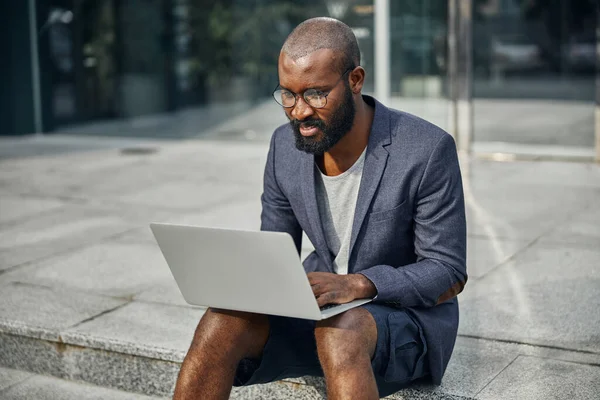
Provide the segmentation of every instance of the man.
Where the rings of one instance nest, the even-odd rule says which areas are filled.
[[[348,26],[332,18],[315,18],[300,24],[288,37],[278,58],[279,86],[274,95],[291,122],[277,129],[272,137],[265,172],[262,200],[262,230],[289,232],[300,251],[303,230],[317,249],[303,262],[319,305],[343,303],[362,298],[374,298],[373,302],[319,322],[222,310],[207,310],[199,324],[178,378],[175,399],[227,399],[233,385],[247,385],[306,375],[324,375],[329,399],[375,399],[397,391],[415,379],[428,376],[439,384],[452,352],[458,327],[458,304],[456,298],[467,280],[465,263],[466,231],[461,179],[454,140],[439,128],[412,115],[388,109],[370,97],[360,95],[365,76],[356,39]]]

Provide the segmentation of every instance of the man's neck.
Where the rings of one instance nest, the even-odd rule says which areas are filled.
[[[356,106],[356,113],[353,125],[350,131],[331,149],[322,156],[315,159],[322,173],[328,176],[333,176],[340,175],[351,167],[358,159],[364,150],[368,143],[374,114],[374,109],[366,103],[361,97]]]

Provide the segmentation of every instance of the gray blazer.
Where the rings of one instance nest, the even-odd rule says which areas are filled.
[[[467,282],[466,263],[466,227],[463,191],[457,154],[453,138],[441,129],[415,116],[387,108],[372,98],[364,95],[365,101],[375,106],[375,113],[367,150],[352,229],[348,273],[361,273],[373,282],[378,292],[375,301],[405,308],[419,324],[427,345],[427,354],[432,381],[439,384],[452,353],[458,329],[458,303],[456,296]],[[307,272],[318,271],[333,272],[334,257],[328,249],[318,209],[315,188],[314,156],[297,150],[290,125],[278,127],[272,137],[265,170],[261,220],[261,230],[289,232],[300,252],[303,230],[317,249],[306,258],[304,265]]]

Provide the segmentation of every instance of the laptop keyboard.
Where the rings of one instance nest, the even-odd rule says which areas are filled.
[[[321,307],[320,308],[321,312],[322,311],[338,306],[340,304],[327,304]]]

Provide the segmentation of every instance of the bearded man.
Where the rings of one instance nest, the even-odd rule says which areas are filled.
[[[282,47],[278,63],[279,85],[273,94],[291,122],[278,128],[272,136],[265,170],[262,200],[261,230],[290,233],[300,253],[303,231],[316,248],[303,263],[319,306],[344,303],[363,298],[374,298],[372,302],[319,322],[210,308],[201,319],[179,375],[175,392],[175,399],[227,399],[233,386],[248,385],[307,375],[324,376],[329,399],[375,399],[395,392],[422,377],[439,385],[453,350],[458,328],[458,304],[456,296],[466,284],[466,230],[464,202],[458,158],[452,137],[436,126],[410,114],[390,109],[362,92],[366,71],[360,66],[359,46],[350,27],[331,18],[314,18],[301,23],[289,36]]]

